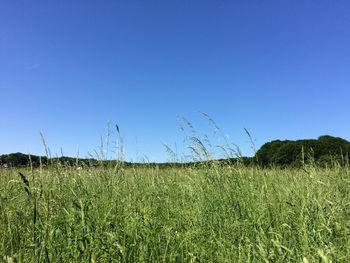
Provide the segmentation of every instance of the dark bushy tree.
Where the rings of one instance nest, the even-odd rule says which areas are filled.
[[[320,137],[317,139],[301,140],[293,141],[287,140],[283,141],[277,140],[266,143],[257,151],[256,158],[261,166],[267,166],[275,165],[282,166],[300,166],[302,163],[302,151],[306,159],[306,160],[311,157],[318,163],[321,165],[331,164],[335,162],[342,164],[346,161],[349,162],[347,157],[350,153],[350,142],[341,138],[325,135]]]

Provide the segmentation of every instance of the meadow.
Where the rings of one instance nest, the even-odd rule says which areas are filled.
[[[312,165],[297,169],[246,167],[239,164],[225,165],[213,162],[194,167],[174,167],[164,168],[143,166],[135,168],[118,165],[107,167],[71,167],[58,164],[49,167],[0,170],[0,262],[284,262],[350,262],[350,172],[348,168],[336,167],[322,169]]]

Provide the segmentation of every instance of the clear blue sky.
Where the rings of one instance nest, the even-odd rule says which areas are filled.
[[[270,140],[312,138],[327,134],[350,140],[350,2],[340,0],[260,1],[193,1],[189,0],[169,1],[106,1],[2,0],[0,6],[0,106],[1,115],[0,153],[20,152],[38,154],[44,154],[39,133],[43,133],[53,155],[60,155],[61,147],[65,155],[76,156],[78,148],[81,156],[99,149],[100,135],[105,137],[107,122],[111,123],[113,141],[116,136],[114,124],[118,123],[124,142],[126,160],[138,160],[145,156],[154,161],[168,161],[162,142],[178,148],[179,156],[184,151],[183,136],[176,117],[183,116],[192,122],[199,134],[207,134],[214,145],[221,142],[214,134],[214,130],[198,112],[202,111],[211,115],[231,141],[239,145],[245,155],[251,155],[249,140],[242,129],[247,128],[255,139],[257,147]]]

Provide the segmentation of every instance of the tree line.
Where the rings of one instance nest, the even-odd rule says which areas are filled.
[[[31,166],[35,167],[42,166],[46,166],[54,163],[58,164],[71,166],[75,165],[82,166],[90,166],[88,167],[114,165],[121,163],[126,166],[156,166],[163,167],[207,165],[213,162],[225,164],[240,163],[247,166],[252,165],[257,165],[265,167],[273,166],[284,167],[300,167],[306,164],[312,164],[324,166],[336,165],[349,165],[350,142],[342,138],[325,135],[317,139],[289,140],[275,140],[264,144],[256,153],[254,157],[243,157],[228,159],[202,162],[182,163],[135,163],[113,160],[99,160],[92,158],[75,158],[62,156],[62,157],[49,158],[45,156],[28,155],[21,153],[16,153],[0,155],[0,167],[22,167]]]

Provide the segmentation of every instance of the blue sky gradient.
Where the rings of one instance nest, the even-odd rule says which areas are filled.
[[[252,155],[249,140],[242,128],[247,128],[254,138],[257,147],[272,139],[290,139],[313,138],[326,134],[350,139],[349,105],[350,91],[350,2],[325,0],[305,1],[112,1],[28,1],[1,1],[0,16],[0,108],[2,115],[0,134],[0,154],[20,151],[26,153],[43,154],[44,150],[40,140],[40,131],[44,135],[53,155],[60,155],[61,147],[65,155],[76,156],[79,148],[80,157],[99,149],[101,135],[105,138],[107,122],[111,123],[112,141],[117,139],[114,123],[119,124],[127,160],[139,161],[146,157],[153,161],[166,161],[170,159],[161,143],[166,143],[178,152],[180,160],[186,152],[186,144],[177,120],[179,116],[190,120],[200,135],[207,134],[214,145],[223,141],[215,135],[215,130],[199,112],[206,112],[214,119],[231,142],[238,144],[245,155]]]

